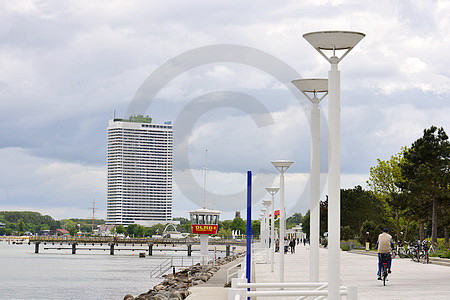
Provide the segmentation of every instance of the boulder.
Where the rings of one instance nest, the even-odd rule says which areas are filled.
[[[164,289],[166,287],[164,285],[160,284],[156,286],[153,288],[155,291],[160,291]]]
[[[178,291],[174,291],[170,294],[169,299],[172,300],[181,300],[183,299],[181,295]]]
[[[194,280],[192,284],[195,285],[203,284],[205,282],[201,280],[195,280],[195,282]]]
[[[134,300],[135,299],[134,296],[133,296],[129,294],[128,294],[124,296],[123,300]]]

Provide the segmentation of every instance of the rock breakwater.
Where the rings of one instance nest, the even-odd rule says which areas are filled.
[[[163,275],[164,279],[162,282],[155,286],[147,292],[135,297],[131,295],[125,295],[124,300],[181,300],[186,298],[190,294],[189,287],[204,284],[221,268],[219,267],[245,255],[244,253],[240,253],[234,255],[218,259],[214,262],[210,262],[206,265],[197,264],[179,271],[174,274]]]

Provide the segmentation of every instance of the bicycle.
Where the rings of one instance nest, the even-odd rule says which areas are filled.
[[[383,282],[383,286],[387,285],[386,284],[387,279],[389,271],[388,273],[388,270],[387,265],[388,261],[391,257],[391,254],[389,253],[381,253],[381,263],[382,261],[381,277]]]
[[[422,249],[420,253],[419,260],[421,262],[425,264],[428,264],[429,262],[429,249],[427,241],[424,240],[422,243]]]
[[[409,255],[412,260],[416,262],[419,262],[420,260],[420,243],[418,242],[410,245],[409,250]]]
[[[395,248],[392,252],[392,256],[393,260],[397,255],[399,258],[403,258],[407,256],[407,248],[405,248],[405,246],[399,243],[398,242]]]

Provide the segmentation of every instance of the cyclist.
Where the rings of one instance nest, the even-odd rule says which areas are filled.
[[[392,240],[392,236],[388,233],[388,228],[384,228],[382,233],[378,236],[378,240],[376,244],[376,246],[378,250],[378,280],[382,280],[381,276],[382,262],[382,257],[388,257],[387,262],[388,273],[391,273],[391,267],[392,259],[390,255],[391,250],[394,249],[394,244]]]

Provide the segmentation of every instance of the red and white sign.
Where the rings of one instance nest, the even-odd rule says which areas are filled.
[[[192,225],[192,233],[197,234],[216,234],[218,229],[218,225]]]

